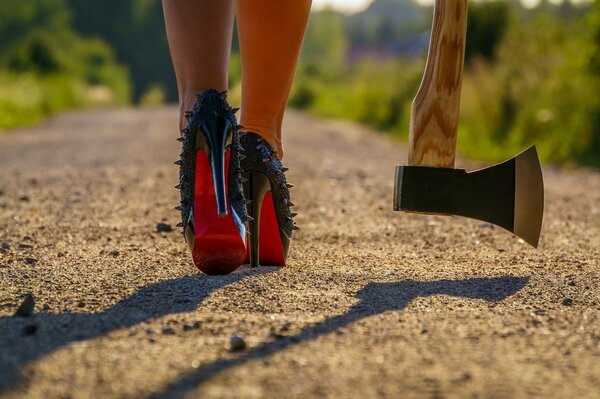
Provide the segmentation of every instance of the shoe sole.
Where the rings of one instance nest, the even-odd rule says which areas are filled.
[[[210,275],[221,275],[231,273],[245,263],[247,251],[245,241],[241,236],[234,220],[234,213],[229,202],[227,206],[227,215],[223,217],[218,217],[216,199],[211,168],[208,157],[204,151],[196,151],[196,161],[194,203],[194,233],[192,255],[194,263],[199,270]],[[229,149],[226,153],[225,166],[225,176],[229,176],[229,164],[230,152]],[[225,182],[227,193],[229,181]]]

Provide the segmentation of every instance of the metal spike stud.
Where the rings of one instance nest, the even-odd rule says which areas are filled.
[[[239,108],[231,108],[231,111],[235,114],[241,109]]]
[[[183,210],[182,209],[181,205],[177,205],[174,209],[179,211]]]
[[[180,160],[178,160],[173,163],[179,166],[183,165],[182,164],[182,161]]]
[[[286,183],[286,187],[289,189],[290,188],[296,187],[292,184]]]
[[[184,128],[179,131],[184,134],[188,134],[189,133],[189,129],[188,128]]]
[[[185,140],[184,137],[181,136],[176,139],[176,140],[180,142],[183,142]]]
[[[177,223],[176,227],[183,227],[183,223],[182,222],[178,222],[180,223]]]
[[[186,111],[184,114],[186,118],[187,119],[188,119],[194,114],[190,111]]]
[[[176,189],[181,190],[182,187],[181,184],[177,184],[177,185],[173,187]]]
[[[289,171],[289,168],[285,167],[282,167],[282,170],[285,174],[285,172]]]
[[[297,213],[291,213],[292,218],[293,217],[295,217],[299,214]]]

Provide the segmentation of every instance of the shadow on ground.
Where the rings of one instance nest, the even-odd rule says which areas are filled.
[[[356,296],[361,300],[344,314],[327,319],[320,323],[307,327],[294,336],[281,337],[277,340],[259,345],[233,359],[225,359],[204,365],[190,374],[171,384],[151,397],[156,398],[166,398],[183,397],[187,391],[201,384],[217,374],[250,361],[266,357],[284,349],[329,333],[358,320],[388,311],[403,310],[414,298],[436,295],[446,295],[490,301],[500,301],[516,293],[527,284],[529,277],[511,277],[507,276],[498,278],[480,278],[460,280],[442,280],[429,282],[411,281],[406,281],[387,283],[368,283]]]
[[[16,387],[23,379],[21,373],[26,365],[42,356],[57,350],[73,342],[89,340],[105,335],[113,331],[134,326],[148,320],[173,314],[190,312],[196,309],[202,301],[214,291],[254,275],[258,272],[244,272],[221,277],[191,276],[161,282],[147,286],[103,312],[94,314],[74,313],[52,314],[39,314],[31,319],[8,317],[0,318],[3,333],[0,339],[0,371],[0,393]],[[500,301],[517,292],[527,284],[529,277],[501,277],[458,280],[442,280],[429,282],[407,281],[388,283],[370,283],[357,293],[359,302],[342,315],[332,317],[320,323],[305,328],[297,334],[259,345],[231,359],[225,359],[207,364],[169,385],[153,396],[157,398],[182,396],[187,391],[223,371],[243,364],[249,361],[266,357],[284,349],[329,333],[358,320],[392,310],[402,310],[415,298],[433,295],[447,295],[491,301]],[[41,330],[31,337],[24,336],[24,328],[33,321]],[[270,271],[258,271],[262,274]],[[152,309],[147,312],[140,309]]]
[[[175,314],[194,311],[204,299],[214,291],[253,275],[268,273],[269,269],[247,272],[238,272],[225,276],[210,277],[203,275],[190,276],[164,281],[147,286],[103,312],[97,313],[40,313],[31,318],[9,317],[0,317],[0,393],[17,386],[23,379],[22,370],[29,363],[74,342],[89,340],[105,335],[113,331],[132,327],[148,320]],[[39,330],[28,337],[27,329],[33,325]]]

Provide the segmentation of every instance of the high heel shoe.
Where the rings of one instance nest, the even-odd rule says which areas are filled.
[[[255,267],[260,265],[284,266],[287,258],[289,243],[294,231],[298,229],[293,220],[295,214],[289,209],[295,205],[290,200],[289,188],[294,187],[288,183],[285,174],[287,170],[269,144],[256,134],[251,132],[241,134],[240,143],[245,155],[241,162],[244,179],[243,183],[245,196],[249,205],[247,210],[249,214],[249,239],[250,243],[247,259],[251,266]]]
[[[177,226],[183,227],[183,234],[192,254],[193,261],[198,268],[208,274],[224,274],[232,272],[244,263],[247,251],[246,246],[246,229],[247,215],[243,193],[241,170],[239,162],[241,158],[237,122],[235,115],[236,109],[231,108],[226,101],[226,93],[210,89],[197,96],[197,100],[191,111],[186,112],[187,124],[178,140],[182,142],[183,148],[180,159],[174,163],[180,166],[179,183],[176,187],[180,190],[181,203],[175,208],[181,211],[182,222]]]

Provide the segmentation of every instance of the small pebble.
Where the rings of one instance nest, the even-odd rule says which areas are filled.
[[[24,317],[29,317],[33,315],[34,314],[35,302],[33,295],[29,293],[22,302],[21,304],[15,313],[15,316]]]
[[[19,243],[19,248],[22,249],[32,249],[35,247],[31,244],[23,243]]]
[[[235,352],[240,351],[244,351],[242,350],[246,349],[246,344],[245,340],[241,337],[236,335],[237,336],[232,336],[230,339],[230,351]]]
[[[30,323],[26,325],[25,326],[23,330],[23,335],[26,336],[30,336],[35,335],[38,329],[38,325],[34,323]]]
[[[175,335],[175,331],[174,329],[170,327],[167,327],[162,329],[162,334],[167,335]]]
[[[29,202],[30,201],[30,197],[27,195],[21,195],[18,197],[19,201],[25,202]]]
[[[5,241],[4,241],[0,244],[0,248],[2,248],[4,250],[9,250],[11,247],[9,242]]]
[[[49,303],[48,305],[47,303],[43,305],[42,310],[46,311],[50,310],[50,308]]]
[[[83,301],[79,301],[77,306],[81,308],[85,307],[86,305],[87,304]]]
[[[109,252],[109,255],[115,257],[119,256],[119,254],[120,254],[118,250],[113,250]]]
[[[33,264],[37,263],[37,259],[32,257],[26,257],[25,260],[26,263],[30,265],[35,265]]]
[[[158,223],[156,226],[157,233],[158,232],[170,232],[172,231],[172,227],[170,224],[166,223]]]
[[[572,306],[573,304],[573,300],[570,298],[564,298],[562,302],[563,305],[566,306]]]

